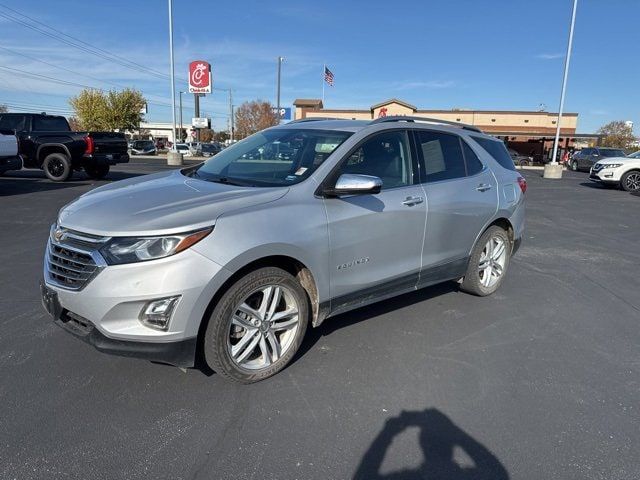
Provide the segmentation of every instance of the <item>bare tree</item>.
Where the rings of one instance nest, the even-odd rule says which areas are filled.
[[[207,143],[212,141],[214,137],[214,131],[209,128],[205,128],[200,130],[200,141],[203,142]]]
[[[630,149],[637,140],[633,133],[632,127],[623,121],[613,121],[599,128],[597,133],[603,135],[601,143],[602,146],[613,147],[625,149]]]
[[[235,127],[236,137],[240,139],[267,128],[278,124],[277,114],[273,111],[273,106],[268,102],[260,100],[253,100],[255,101],[245,102],[237,108],[235,115]]]
[[[71,131],[81,131],[82,127],[77,117],[73,116],[69,117],[68,116],[68,121]]]
[[[7,105],[1,104],[0,105],[0,113],[8,113],[8,109]]]

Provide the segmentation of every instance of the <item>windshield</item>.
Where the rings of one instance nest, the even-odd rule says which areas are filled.
[[[626,156],[622,150],[616,149],[602,149],[601,148],[600,153],[603,157],[624,157]]]
[[[201,147],[203,151],[208,152],[214,152],[220,150],[220,149],[217,145],[211,144],[203,144]]]
[[[275,129],[259,132],[224,150],[192,172],[192,175],[207,180],[244,185],[269,186],[292,185],[305,180],[321,165],[332,152],[350,136],[351,132],[293,129]]]
[[[132,146],[136,149],[149,148],[153,147],[154,145],[152,141],[135,141]]]
[[[638,151],[629,155],[630,158],[640,158],[640,151]]]

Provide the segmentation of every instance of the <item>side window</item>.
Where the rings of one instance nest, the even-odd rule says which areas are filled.
[[[344,161],[340,168],[339,174],[360,174],[377,176],[383,181],[382,189],[386,189],[413,184],[413,171],[407,131],[390,131],[375,135],[360,145],[352,155]]]
[[[466,173],[464,159],[460,143],[459,136],[432,131],[418,131],[418,148],[421,149],[425,165],[425,177],[426,182],[432,182],[465,177]]]
[[[592,151],[592,149],[591,148],[587,148],[582,150],[581,149],[580,156],[586,156],[591,155]]]
[[[0,129],[5,130],[14,130],[21,131],[25,129],[25,115],[5,115],[0,117]]]
[[[468,144],[464,141],[462,141],[464,156],[465,161],[467,169],[467,175],[470,176],[476,175],[482,171],[484,167],[482,163],[478,157]]]

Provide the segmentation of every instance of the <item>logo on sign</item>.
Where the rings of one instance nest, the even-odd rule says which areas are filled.
[[[211,71],[209,63],[204,61],[194,61],[189,64],[189,93],[211,93]]]
[[[378,118],[382,118],[387,117],[387,114],[388,110],[386,107],[382,107],[379,111]]]

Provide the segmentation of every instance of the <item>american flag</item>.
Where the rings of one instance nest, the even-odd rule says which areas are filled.
[[[334,84],[334,75],[325,65],[324,72],[324,79],[327,84],[331,86],[335,85]]]

